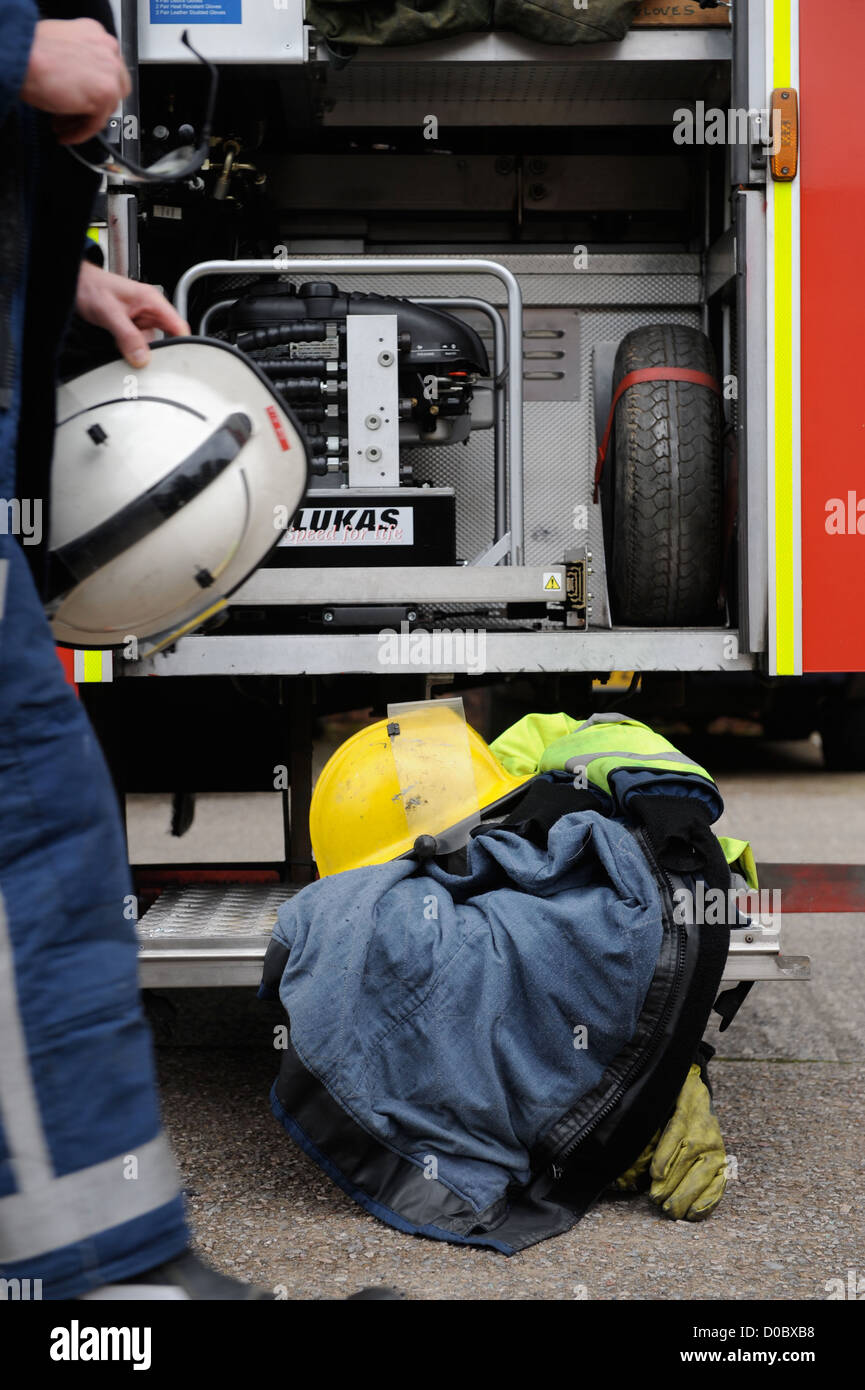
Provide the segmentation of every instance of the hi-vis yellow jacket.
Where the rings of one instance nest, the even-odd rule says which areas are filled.
[[[713,778],[708,771],[643,722],[619,713],[601,712],[581,721],[563,713],[526,715],[489,745],[494,755],[511,774],[523,776],[552,771],[567,771],[579,779],[579,785],[597,788],[621,804],[627,788],[636,782],[642,790],[658,776],[690,781],[713,811],[713,821],[723,813],[723,802]],[[754,858],[748,841],[718,837],[729,866],[741,873],[750,888],[758,887]]]

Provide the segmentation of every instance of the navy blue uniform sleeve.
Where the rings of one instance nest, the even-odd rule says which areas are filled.
[[[35,0],[0,0],[0,125],[4,122],[19,98],[19,93],[26,75],[35,26],[40,17]]]

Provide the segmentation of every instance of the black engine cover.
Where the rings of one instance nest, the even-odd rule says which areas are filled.
[[[483,376],[489,373],[487,353],[478,334],[460,320],[438,309],[416,304],[407,299],[355,291],[344,294],[331,282],[308,282],[297,286],[267,281],[246,292],[228,311],[227,326],[232,338],[255,330],[272,328],[298,321],[343,321],[347,315],[397,313],[401,368],[415,367],[420,371],[436,366],[475,372]]]

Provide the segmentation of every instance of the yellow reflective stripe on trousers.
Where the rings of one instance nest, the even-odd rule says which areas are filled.
[[[162,1207],[178,1196],[180,1180],[164,1133],[97,1164],[59,1177],[55,1175],[29,1062],[26,1038],[19,1010],[14,959],[4,899],[0,891],[0,1117],[5,1145],[18,1191],[0,1198],[0,1264],[33,1258],[89,1238]]]

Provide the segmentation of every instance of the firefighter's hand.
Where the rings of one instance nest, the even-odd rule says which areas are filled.
[[[141,368],[147,365],[150,355],[146,329],[161,329],[171,336],[189,335],[190,328],[159,290],[152,286],[104,270],[87,261],[83,261],[80,269],[75,306],[79,314],[90,323],[107,330],[114,338],[119,350],[131,366]]]
[[[711,1106],[709,1092],[701,1077],[699,1065],[694,1064],[679,1095],[673,1116],[662,1133],[651,1161],[651,1198],[671,1218],[695,1221],[708,1217],[719,1203],[726,1187],[726,1155],[719,1125]]]
[[[36,23],[27,71],[20,95],[22,101],[54,116],[53,126],[60,144],[78,144],[86,141],[103,129],[121,101],[131,90],[130,79],[117,42],[96,20],[80,18],[71,20],[44,20]]]

